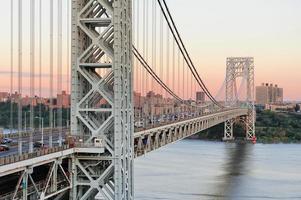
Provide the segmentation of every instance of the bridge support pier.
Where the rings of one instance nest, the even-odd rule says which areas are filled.
[[[224,124],[224,135],[223,140],[225,141],[229,141],[234,140],[233,131],[234,119],[229,119],[231,120],[227,120]]]

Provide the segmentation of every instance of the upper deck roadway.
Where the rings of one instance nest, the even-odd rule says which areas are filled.
[[[249,110],[237,108],[235,109],[226,110],[201,116],[176,122],[145,130],[134,133],[134,143],[135,157],[137,157],[171,143],[178,141],[221,123],[234,118],[247,115],[248,111]],[[78,146],[73,148],[69,148],[66,146],[61,148],[55,147],[52,149],[46,149],[35,152],[33,154],[15,155],[0,158],[0,177],[15,173],[24,170],[29,167],[33,168],[39,166],[52,162],[57,159],[62,159],[70,156],[75,153],[86,153],[87,148]],[[95,152],[101,153],[101,149],[97,148],[94,148]]]

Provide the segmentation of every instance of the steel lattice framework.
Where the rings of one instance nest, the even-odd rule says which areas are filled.
[[[81,153],[75,154],[72,159],[73,187],[70,193],[71,199],[95,199],[95,195],[105,199],[127,200],[133,198],[133,136],[134,130],[133,123],[132,48],[132,4],[131,0],[72,0],[72,7],[72,109],[71,114],[72,119],[71,129],[72,135],[82,139],[82,145],[89,148]],[[99,74],[100,70],[105,71],[105,75]],[[101,141],[100,146],[96,146],[96,141]]]
[[[238,107],[248,108],[248,115],[244,117],[240,117],[240,119],[246,126],[246,139],[249,140],[255,137],[255,111],[254,100],[255,96],[254,87],[254,58],[250,57],[231,57],[227,58],[226,81],[226,107],[235,107],[240,106]],[[246,82],[246,99],[240,103],[239,103],[237,95],[236,79],[241,76]],[[230,119],[225,122],[225,127],[224,140],[234,140],[233,133],[233,125],[236,119]]]

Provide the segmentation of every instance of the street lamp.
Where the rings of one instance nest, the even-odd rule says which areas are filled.
[[[51,128],[55,128],[56,126],[56,112],[57,111],[53,110],[53,127]]]
[[[41,138],[42,148],[44,145],[44,118],[42,117],[35,117],[36,119],[40,119],[41,121],[40,120],[41,125],[40,125],[42,129],[41,132]]]
[[[27,130],[27,117],[26,119],[27,113],[29,113],[32,111],[25,111],[25,133]]]

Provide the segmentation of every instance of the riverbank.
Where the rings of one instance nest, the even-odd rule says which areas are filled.
[[[293,113],[282,113],[267,111],[258,111],[256,118],[256,131],[257,141],[260,143],[301,143],[301,115],[297,115]],[[223,136],[224,128],[224,124],[219,125],[211,128],[196,135],[198,139],[208,140],[212,141],[213,140],[220,140]],[[234,128],[235,137],[244,137],[244,130],[241,124],[237,124]]]

